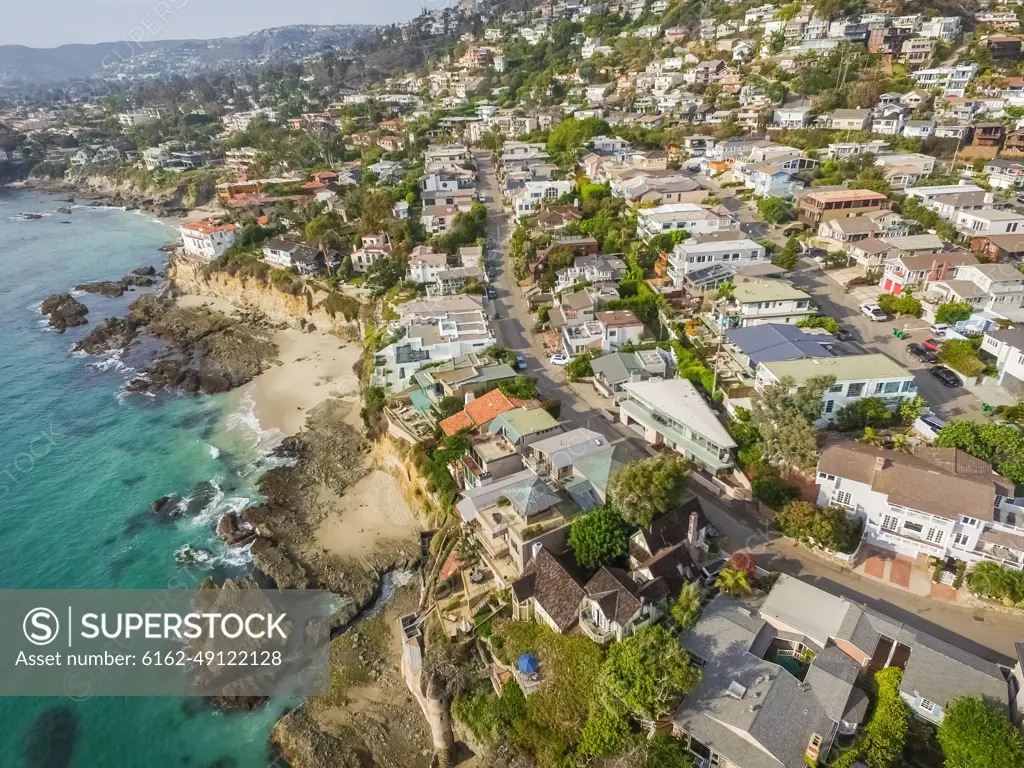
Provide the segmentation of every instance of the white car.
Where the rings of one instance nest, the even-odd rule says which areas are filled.
[[[872,320],[878,322],[885,321],[887,317],[886,313],[875,303],[867,302],[860,305],[860,310]]]
[[[554,354],[550,359],[551,364],[558,366],[566,365],[571,362],[571,358],[564,354]]]
[[[946,333],[950,328],[949,324],[942,323],[931,325],[929,330],[932,334],[941,338],[945,337]]]

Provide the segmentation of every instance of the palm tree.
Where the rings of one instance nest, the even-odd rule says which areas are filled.
[[[747,574],[742,571],[729,568],[723,568],[720,572],[715,584],[722,592],[732,596],[743,596],[751,593],[752,589]]]
[[[910,448],[910,438],[904,433],[897,433],[891,436],[891,446],[893,450],[900,451],[909,452]]]
[[[871,446],[880,447],[884,441],[882,437],[873,427],[866,427],[860,441],[861,442]]]

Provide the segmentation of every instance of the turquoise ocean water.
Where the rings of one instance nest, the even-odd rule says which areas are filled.
[[[76,207],[70,216],[55,213],[60,201],[31,191],[0,191],[0,588],[136,588],[193,587],[208,575],[223,577],[246,571],[246,553],[228,550],[214,538],[213,527],[224,509],[243,506],[255,497],[252,484],[263,467],[267,441],[238,397],[151,397],[119,394],[131,357],[100,359],[72,355],[70,345],[106,316],[122,313],[138,291],[113,300],[93,294],[78,297],[90,308],[89,324],[60,335],[45,327],[37,307],[46,296],[89,280],[116,279],[138,266],[164,264],[159,246],[176,237],[173,228],[137,213]],[[254,714],[214,713],[193,701],[137,698],[71,699],[0,699],[0,766],[7,768],[84,768],[115,767],[262,768],[268,765],[267,734],[286,704],[278,702]],[[170,494],[181,495],[190,515],[171,522],[159,522],[148,509],[152,500]],[[185,545],[205,550],[206,562],[185,566],[174,555]],[[22,220],[25,211],[49,214],[38,220]]]

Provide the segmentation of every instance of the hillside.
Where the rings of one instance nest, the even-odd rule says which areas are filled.
[[[40,49],[14,45],[0,46],[0,84],[44,84],[103,77],[175,74],[187,76],[198,72],[300,59],[330,49],[347,49],[374,27],[364,25],[295,25],[259,31],[245,36],[207,40],[185,40],[157,41],[138,44],[123,41],[94,44],[72,44],[49,49]]]

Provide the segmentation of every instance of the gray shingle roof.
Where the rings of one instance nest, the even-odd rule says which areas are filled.
[[[575,624],[579,607],[584,595],[584,590],[559,559],[547,550],[542,548],[524,570],[522,577],[512,584],[513,592],[517,600],[521,602],[532,597],[563,633]]]
[[[983,698],[998,706],[1006,713],[1008,702],[1008,692],[1007,681],[996,665],[928,635],[918,635],[908,660],[899,689],[908,696],[921,696],[944,707],[951,700],[959,696],[970,695]]]
[[[822,337],[806,333],[801,329],[791,325],[779,324],[765,324],[750,327],[730,329],[727,333],[728,339],[750,358],[752,364],[793,359],[831,357],[831,353],[821,345]]]
[[[607,618],[623,626],[640,610],[639,587],[626,572],[619,568],[602,567],[591,579],[584,588],[587,595],[598,602]]]

